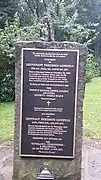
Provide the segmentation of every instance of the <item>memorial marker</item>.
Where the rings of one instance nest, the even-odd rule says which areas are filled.
[[[16,49],[16,60],[15,83],[15,127],[14,150],[14,161],[13,180],[29,180],[31,179],[36,180],[40,176],[42,177],[41,169],[45,170],[44,165],[45,161],[53,171],[54,175],[54,179],[69,180],[81,180],[82,140],[82,130],[83,108],[83,102],[85,85],[84,80],[84,73],[85,59],[87,51],[85,46],[77,43],[67,42],[18,42]],[[37,173],[40,171],[40,174]]]

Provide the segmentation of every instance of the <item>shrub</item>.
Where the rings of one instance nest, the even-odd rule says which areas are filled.
[[[14,68],[14,64],[15,60],[14,53],[15,47],[14,49],[14,44],[18,38],[20,33],[20,28],[19,21],[17,17],[17,15],[13,24],[10,24],[8,20],[6,23],[6,27],[4,29],[0,29],[0,102],[7,101],[12,101],[14,98],[14,81],[15,77]]]
[[[86,61],[85,72],[85,82],[87,83],[91,81],[91,79],[100,75],[100,71],[99,70],[98,64],[95,59],[93,55],[94,54],[88,54]]]
[[[13,101],[14,99],[14,75],[11,75],[11,71],[10,73],[8,72],[4,74],[4,78],[2,78],[2,83],[0,87],[0,101],[3,102]]]
[[[39,25],[36,21],[35,19],[33,25],[33,26],[21,28],[19,23],[19,19],[17,15],[15,15],[15,20],[13,24],[10,24],[8,20],[6,23],[6,27],[4,29],[0,29],[0,102],[10,101],[14,100],[14,91],[15,91],[14,87],[15,81],[14,83],[15,77],[15,66],[14,68],[15,60],[15,47],[14,45],[16,41],[21,40],[34,40],[39,38],[39,34],[38,34],[40,26]]]

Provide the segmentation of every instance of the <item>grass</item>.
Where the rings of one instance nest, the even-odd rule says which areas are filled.
[[[90,84],[89,82],[86,86],[85,96],[84,103],[84,118],[83,116],[84,122],[84,136],[91,137],[89,138],[101,139],[101,77],[97,77],[99,78],[94,78]]]
[[[91,83],[87,83],[86,86],[85,96],[84,101],[84,136],[97,139],[101,139],[101,77],[97,78],[94,78]],[[0,106],[0,139],[1,141],[6,140],[13,140],[13,136],[14,122],[14,103],[1,103]]]
[[[0,139],[1,141],[6,140],[13,140],[13,136],[14,132],[13,134],[14,124],[14,103],[10,102],[11,103],[0,103]]]

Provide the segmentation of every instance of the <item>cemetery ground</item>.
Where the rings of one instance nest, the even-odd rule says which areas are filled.
[[[89,83],[87,83],[85,92],[84,107],[84,120],[83,124],[84,128],[84,132],[83,151],[83,180],[97,180],[101,179],[101,171],[99,167],[101,167],[101,77],[97,77],[99,78],[95,78]],[[1,103],[0,106],[0,180],[7,180],[11,180],[12,170],[12,163],[13,145],[13,141],[14,121],[14,102],[9,102],[11,103]]]

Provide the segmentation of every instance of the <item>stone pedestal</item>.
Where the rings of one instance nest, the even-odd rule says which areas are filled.
[[[15,106],[15,129],[14,150],[14,165],[13,180],[36,180],[36,175],[38,171],[39,168],[46,162],[47,162],[49,166],[53,168],[54,174],[56,180],[81,180],[81,162],[82,158],[81,154],[82,150],[82,128],[83,112],[83,108],[84,88],[85,85],[84,80],[84,71],[86,52],[86,47],[83,45],[77,43],[65,42],[19,42],[18,44],[17,42],[16,53],[16,61],[15,82],[15,95],[16,99]],[[20,111],[21,91],[21,49],[23,48],[29,48],[56,49],[79,50],[80,55],[79,68],[78,87],[77,108],[76,128],[75,145],[75,155],[74,159],[67,159],[37,158],[31,158],[25,157],[27,158],[21,158],[19,155],[19,151],[20,131]]]

